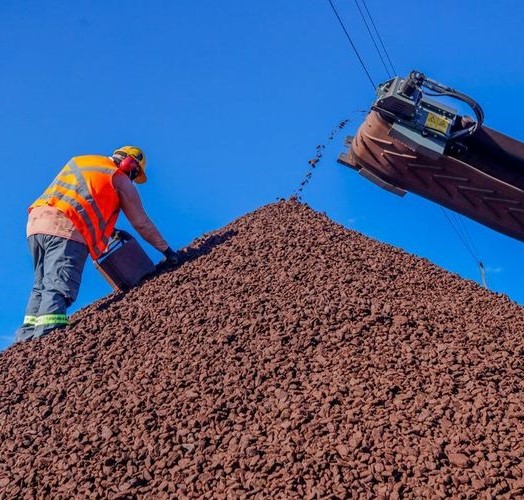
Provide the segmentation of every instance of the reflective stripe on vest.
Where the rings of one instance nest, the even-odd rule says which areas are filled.
[[[118,195],[112,185],[112,176],[119,170],[109,158],[96,156],[84,156],[71,159],[59,173],[41,197],[31,207],[46,205],[54,206],[65,213],[73,222],[84,238],[93,259],[98,259],[107,246],[119,211],[119,204]],[[97,165],[98,160],[101,164]]]
[[[35,316],[26,315],[25,317],[24,315],[23,325],[30,325],[34,326],[36,323],[37,317]]]
[[[48,191],[58,192],[54,187],[59,186],[69,190],[75,190],[91,207],[96,214],[98,226],[102,235],[100,240],[106,246],[110,239],[104,235],[104,230],[106,223],[97,204],[89,191],[88,187],[80,169],[72,159],[67,164],[71,172],[75,177],[78,183],[77,185],[69,184],[59,180],[58,176],[49,187]],[[97,240],[95,228],[89,216],[85,211],[85,207],[76,200],[60,192],[59,197],[71,205],[82,218],[90,233],[93,242]],[[92,171],[104,173],[111,175],[114,173],[114,169],[110,169],[105,167],[89,166],[91,167],[83,167],[82,170],[87,172]],[[55,195],[46,192],[41,198],[43,200],[52,198]],[[67,173],[62,170],[62,174]]]
[[[36,318],[35,326],[65,325],[69,324],[68,317],[64,314],[45,314],[47,315],[42,315]]]

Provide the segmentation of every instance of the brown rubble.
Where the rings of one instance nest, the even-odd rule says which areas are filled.
[[[113,294],[74,314],[70,327],[40,340],[14,346],[0,355],[0,498],[138,498],[248,498],[339,498],[352,497],[387,498],[510,498],[524,494],[523,309],[502,295],[496,295],[414,256],[341,227],[293,199],[269,205],[243,217],[223,229],[196,241],[184,253],[184,264],[153,278],[124,295]]]

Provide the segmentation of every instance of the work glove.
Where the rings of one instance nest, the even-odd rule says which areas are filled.
[[[178,264],[179,260],[177,252],[173,251],[169,246],[164,252],[163,250],[164,259],[156,265],[156,271],[162,271],[168,268],[171,268],[177,264]]]
[[[173,264],[177,264],[179,259],[178,258],[177,253],[173,251],[169,246],[163,253],[165,257],[165,260]]]

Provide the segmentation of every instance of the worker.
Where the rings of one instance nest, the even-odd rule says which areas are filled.
[[[141,184],[146,182],[146,158],[142,150],[135,146],[124,146],[114,151],[111,157],[92,155],[74,157],[67,163],[44,193],[29,208],[27,235],[34,268],[34,281],[22,326],[16,332],[16,343],[39,337],[68,324],[66,310],[77,298],[84,266],[88,253],[95,260],[99,258],[107,247],[121,208],[133,227],[144,239],[165,256],[164,262],[177,263],[177,255],[166,242],[146,213],[137,190],[133,183]]]

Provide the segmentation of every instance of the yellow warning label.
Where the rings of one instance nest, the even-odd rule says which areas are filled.
[[[445,118],[441,116],[437,115],[433,113],[428,113],[425,124],[426,127],[443,133],[447,133],[448,128],[451,122]]]

